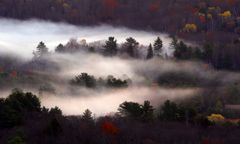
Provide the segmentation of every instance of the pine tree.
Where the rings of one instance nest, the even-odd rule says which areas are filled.
[[[142,108],[143,114],[142,115],[143,121],[149,121],[153,120],[153,119],[154,115],[153,117],[154,113],[153,115],[154,109],[152,105],[151,105],[149,101],[144,101],[144,105],[143,103]]]
[[[130,37],[128,38],[127,38],[125,43],[124,44],[125,49],[126,47],[126,52],[127,52],[129,56],[133,57],[137,57],[137,48],[139,44],[134,38]]]
[[[61,44],[60,44],[56,47],[55,52],[57,52],[61,53],[65,51],[65,47]]]
[[[192,48],[187,46],[183,41],[180,41],[178,45],[177,43],[177,45],[174,52],[174,57],[181,60],[185,60],[191,58],[192,56]]]
[[[153,48],[154,46],[154,52],[156,56],[160,56],[162,52],[163,44],[162,39],[161,41],[160,37],[157,37],[157,38],[154,43]]]
[[[170,44],[170,48],[174,50],[176,50],[178,43],[178,39],[174,36],[173,35],[172,40]]]
[[[90,121],[88,122],[93,121],[92,112],[88,109],[86,109],[83,114],[82,116],[82,120],[86,121]]]
[[[148,48],[147,56],[146,59],[150,59],[153,58],[153,49],[151,43]]]
[[[39,58],[47,54],[48,54],[48,49],[45,44],[41,41],[38,45],[36,49],[37,49],[37,50],[33,52],[35,58]]]
[[[109,37],[104,46],[105,50],[104,50],[106,55],[109,56],[113,56],[117,54],[117,39],[116,41],[114,37]]]

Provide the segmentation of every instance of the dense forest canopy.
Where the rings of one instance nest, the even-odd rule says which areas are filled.
[[[9,29],[3,30],[2,38],[10,35],[10,42],[5,39],[0,41],[0,143],[13,144],[25,144],[29,143],[46,144],[69,144],[164,144],[238,144],[240,136],[240,41],[240,0],[234,0],[0,0],[0,26],[9,22],[17,28],[23,28],[20,32],[8,34]],[[23,46],[14,47],[14,39],[23,39],[32,37],[31,32],[25,32],[24,25],[28,27],[30,22],[35,24],[29,30],[38,29],[39,36],[31,58],[27,59],[23,58],[24,51],[18,56],[3,52],[8,50],[1,50],[12,47],[14,51],[23,50]],[[48,33],[41,28],[42,24],[62,38],[67,36],[60,35],[66,32],[79,34],[80,26],[87,26],[84,35],[92,35],[100,37],[100,41],[87,42],[86,39],[71,38],[67,41],[56,42],[41,40],[45,35],[48,39]],[[139,31],[136,35],[145,35],[141,38],[152,39],[147,44],[143,44],[138,39],[131,35],[121,35],[121,43],[117,37],[108,33],[115,26],[121,26],[114,32],[128,34],[129,28]],[[49,43],[56,44],[54,50],[48,47]],[[92,26],[99,26],[103,28],[98,32],[92,32],[99,30]],[[99,33],[105,33],[110,35],[103,38]],[[13,36],[28,35],[23,38]],[[62,29],[56,28],[59,23]]]
[[[91,24],[108,23],[116,25],[123,25],[135,28],[151,29],[176,33],[181,31],[192,32],[203,32],[226,31],[238,34],[239,32],[239,10],[240,2],[236,0],[214,0],[210,1],[200,0],[147,0],[149,1],[143,0],[95,0],[93,1],[85,0],[18,0],[2,0],[0,4],[1,9],[0,14],[3,17],[8,17],[21,19],[36,18],[57,21],[64,21],[76,24]]]
[[[67,22],[72,24],[83,25],[98,25],[102,23],[121,26],[125,26],[136,29],[151,30],[155,30],[161,32],[166,32],[173,36],[175,36],[206,46],[211,49],[208,54],[208,62],[215,66],[217,68],[224,69],[239,70],[240,46],[239,34],[240,26],[240,2],[236,0],[214,0],[210,1],[200,0],[147,0],[133,0],[129,1],[125,0],[96,0],[92,1],[86,0],[16,0],[2,0],[0,3],[0,16],[4,17],[22,19],[26,19],[37,18],[46,20]]]

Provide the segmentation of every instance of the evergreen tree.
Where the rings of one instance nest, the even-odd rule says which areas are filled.
[[[163,43],[161,39],[160,38],[159,36],[155,41],[153,46],[154,48],[154,52],[156,56],[160,56],[162,52]]]
[[[92,112],[88,109],[86,109],[83,114],[82,116],[82,120],[86,121],[90,121],[88,122],[93,121]]]
[[[95,88],[97,83],[97,82],[94,76],[90,75],[86,73],[82,73],[82,74],[75,77],[75,78],[70,81],[71,84],[79,86],[84,86],[88,88]]]
[[[118,109],[118,110],[120,113],[122,115],[126,117],[137,119],[139,119],[142,115],[143,112],[140,104],[133,102],[125,102],[121,104],[120,105]]]
[[[150,59],[153,58],[153,49],[151,43],[148,48],[147,56],[146,59]]]
[[[205,45],[204,43],[203,50],[203,58],[206,62],[210,63],[211,62],[213,58],[213,54],[214,46],[213,44],[206,43]]]
[[[174,50],[177,48],[178,43],[178,39],[174,36],[173,35],[172,40],[170,44],[170,48]]]
[[[55,107],[50,109],[49,112],[50,114],[57,115],[62,115],[62,111],[59,107],[55,106]]]
[[[130,37],[128,38],[127,38],[125,43],[124,44],[125,49],[126,47],[126,52],[127,52],[129,56],[133,57],[137,57],[137,48],[139,44],[134,38]]]
[[[36,49],[37,49],[37,50],[33,52],[35,58],[39,58],[47,54],[48,54],[48,49],[45,44],[41,41],[38,45]]]
[[[201,49],[197,47],[194,49],[192,56],[193,54],[192,58],[193,57],[194,59],[201,60],[203,59],[203,53]]]
[[[191,48],[186,45],[183,41],[180,41],[178,45],[177,43],[175,50],[174,51],[174,57],[181,60],[185,60],[191,58],[192,53]]]
[[[61,44],[60,44],[56,47],[55,52],[57,52],[61,53],[65,51],[65,47]]]
[[[105,54],[108,56],[113,56],[117,54],[117,39],[116,41],[114,37],[109,37],[107,41],[106,41],[104,46],[105,50]]]
[[[151,121],[153,119],[153,115],[154,109],[152,105],[151,105],[149,101],[144,101],[144,105],[143,103],[142,108],[143,114],[142,115],[143,121]]]
[[[176,103],[172,102],[168,100],[167,100],[161,108],[160,111],[159,118],[160,120],[169,121],[174,121],[178,120],[178,114],[179,110]]]

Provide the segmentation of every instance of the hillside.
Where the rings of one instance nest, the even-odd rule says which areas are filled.
[[[240,41],[239,37],[240,31],[240,1],[234,0],[214,0],[210,1],[198,0],[136,0],[96,0],[92,1],[86,0],[19,0],[2,0],[0,3],[0,16],[7,18],[28,19],[35,18],[59,22],[65,22],[77,25],[97,25],[104,23],[119,26],[124,26],[136,29],[155,31],[164,32],[177,37],[205,46],[209,47],[211,53],[209,53],[208,63],[219,69],[240,70]]]

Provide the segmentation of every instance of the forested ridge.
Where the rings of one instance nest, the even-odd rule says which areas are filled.
[[[147,45],[143,45],[130,34],[120,43],[115,35],[99,41],[88,42],[84,39],[72,38],[64,43],[57,43],[54,50],[48,47],[52,42],[37,38],[36,48],[34,49],[32,58],[27,59],[10,54],[0,53],[0,144],[238,144],[240,140],[240,14],[240,0],[0,0],[0,19],[17,19],[22,20],[34,19],[37,24],[39,20],[52,21],[54,25],[60,23],[64,26],[70,26],[62,23],[67,23],[79,26],[97,26],[105,24],[129,28],[143,31],[160,32],[158,36]],[[168,34],[167,40],[160,33]],[[18,21],[11,20],[16,26]],[[167,48],[165,41],[169,40]],[[106,34],[108,29],[103,29]]]
[[[209,54],[208,62],[217,68],[222,69],[239,70],[240,56],[240,42],[239,38],[240,26],[240,2],[236,0],[214,0],[210,1],[198,0],[133,0],[96,0],[92,1],[86,0],[0,0],[0,16],[7,18],[28,19],[35,18],[60,22],[65,22],[78,25],[98,25],[103,23],[118,26],[124,26],[137,29],[156,31],[169,33],[172,36],[188,40],[209,48]]]
[[[150,29],[161,31],[172,32],[174,33],[179,32],[185,27],[185,31],[199,32],[203,31],[207,32],[216,31],[226,31],[235,33],[239,33],[239,10],[240,2],[236,0],[214,0],[210,1],[200,0],[133,0],[130,1],[126,0],[96,0],[92,1],[84,0],[14,0],[1,0],[0,5],[0,15],[3,17],[8,17],[21,19],[36,18],[57,21],[64,21],[75,24],[93,24],[106,23],[118,25],[123,25],[135,28]]]
[[[153,107],[149,101],[144,101],[144,103],[128,102],[126,101],[119,105],[118,112],[113,115],[104,116],[96,118],[88,108],[81,115],[75,116],[66,116],[62,115],[62,111],[57,107],[51,108],[49,109],[41,105],[39,98],[30,92],[24,92],[18,89],[14,89],[10,95],[4,99],[0,98],[0,142],[5,144],[25,144],[29,143],[44,144],[48,143],[57,144],[65,144],[69,143],[76,144],[80,143],[99,144],[119,143],[144,144],[166,144],[164,143],[175,144],[193,143],[200,144],[213,144],[211,143],[222,144],[226,143],[237,144],[239,141],[239,119],[228,119],[220,114],[211,114],[205,118],[205,115],[211,111],[222,111],[221,106],[217,105],[213,107],[208,107],[206,98],[201,104],[201,102],[195,105],[190,105],[194,100],[190,100],[188,104],[184,102],[176,103],[168,100],[160,107]],[[208,112],[200,109],[201,107],[208,108]],[[227,113],[230,114],[232,112],[223,110]]]

